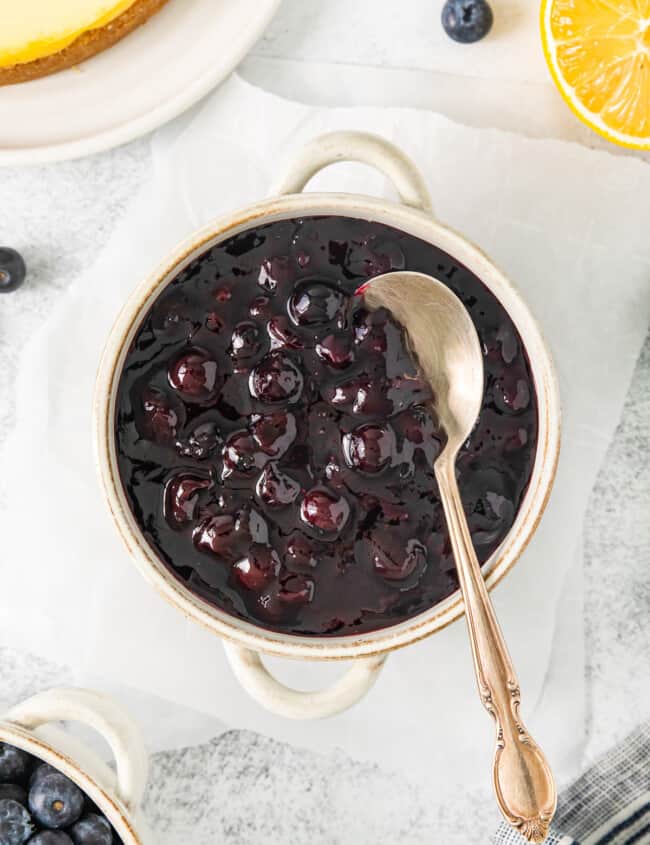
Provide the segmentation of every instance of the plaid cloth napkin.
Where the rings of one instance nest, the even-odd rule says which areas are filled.
[[[561,794],[552,831],[543,845],[650,845],[650,721],[640,726],[618,746],[600,759],[572,785]],[[521,845],[526,841],[504,822],[491,840],[494,845]]]

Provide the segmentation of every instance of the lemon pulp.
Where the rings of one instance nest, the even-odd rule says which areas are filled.
[[[597,131],[616,142],[642,148],[650,148],[650,0],[545,0],[542,6],[542,30],[545,55],[560,91],[577,115]]]

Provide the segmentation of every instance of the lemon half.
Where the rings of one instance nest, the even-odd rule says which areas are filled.
[[[615,143],[638,149],[650,149],[650,0],[543,0],[541,14],[542,39],[545,56],[554,79],[562,95],[578,117],[597,132]]]

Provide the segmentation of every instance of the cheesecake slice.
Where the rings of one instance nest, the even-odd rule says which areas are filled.
[[[77,64],[110,47],[146,21],[164,5],[168,0],[0,0],[0,86],[27,81],[54,73]]]

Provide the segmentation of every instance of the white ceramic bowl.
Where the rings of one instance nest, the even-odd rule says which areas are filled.
[[[458,592],[417,616],[375,632],[337,637],[308,637],[272,632],[234,617],[202,600],[178,581],[147,544],[130,509],[118,473],[114,426],[116,393],[125,357],[142,319],[163,288],[195,258],[218,243],[246,229],[281,219],[313,215],[340,215],[376,221],[400,229],[447,252],[481,279],[506,309],[522,337],[531,364],[539,410],[538,444],[531,481],[514,523],[504,541],[482,568],[489,588],[493,588],[518,559],[535,530],[549,496],[555,474],[560,445],[560,408],[557,384],[549,351],[531,314],[515,288],[477,247],[436,221],[431,214],[427,189],[415,166],[397,148],[377,136],[354,132],[337,132],[316,139],[304,148],[278,186],[276,196],[214,221],[183,244],[131,296],[111,332],[98,376],[95,405],[97,457],[106,499],[120,533],[140,571],[175,607],[224,639],[226,650],[236,675],[247,691],[269,710],[293,718],[318,718],[344,710],[364,695],[373,684],[388,653],[442,629],[463,614],[462,600]],[[343,160],[359,161],[378,168],[393,182],[401,198],[401,205],[360,195],[325,193],[300,193],[310,178],[324,166]],[[288,689],[273,678],[261,662],[260,653],[309,660],[353,659],[353,665],[334,686],[313,693]]]
[[[11,709],[0,721],[0,741],[22,749],[56,768],[73,781],[98,807],[111,823],[125,845],[147,845],[152,842],[141,813],[141,803],[148,775],[148,756],[139,730],[127,714],[106,696],[87,690],[69,688],[51,690],[37,695]],[[83,742],[53,724],[62,721],[76,721],[92,727],[106,740],[114,755],[116,767],[115,772]]]

